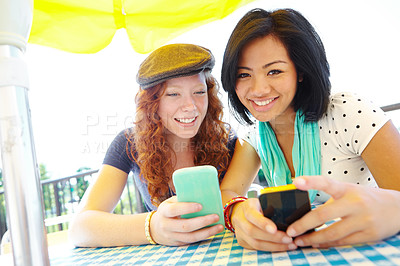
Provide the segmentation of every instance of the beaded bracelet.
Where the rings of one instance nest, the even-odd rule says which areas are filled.
[[[152,215],[157,211],[151,211],[147,216],[145,222],[145,234],[147,239],[149,243],[155,245],[153,244],[157,244],[153,239],[150,232],[150,222]]]
[[[246,197],[238,196],[233,198],[229,201],[228,201],[224,207],[224,215],[225,227],[233,233],[235,233],[235,231],[231,223],[231,219],[230,218],[233,205],[239,202],[242,202],[248,199]]]

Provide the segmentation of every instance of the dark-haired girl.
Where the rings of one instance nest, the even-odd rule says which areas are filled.
[[[374,106],[371,102],[349,93],[330,94],[329,67],[322,42],[312,25],[296,10],[284,9],[271,12],[260,9],[251,10],[238,22],[226,46],[221,75],[223,88],[227,91],[231,107],[238,120],[247,126],[247,130],[236,146],[235,155],[221,186],[224,202],[229,202],[225,211],[228,215],[227,224],[235,232],[240,245],[247,248],[272,251],[295,249],[299,246],[325,247],[376,241],[400,232],[400,136],[398,131],[383,111]],[[242,199],[258,171],[260,166],[270,187],[294,183],[299,189],[308,190],[312,201],[325,203],[288,227],[287,232],[279,231],[274,223],[263,216],[258,199]],[[341,220],[326,228],[309,234],[302,234],[333,219]]]

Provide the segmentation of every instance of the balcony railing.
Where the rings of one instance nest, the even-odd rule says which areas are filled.
[[[44,180],[41,181],[44,204],[44,214],[46,227],[48,233],[67,229],[69,221],[73,213],[77,212],[77,207],[84,193],[92,181],[97,176],[98,170],[89,171],[66,177]],[[144,212],[144,207],[140,195],[137,191],[132,177],[130,175],[125,188],[118,204],[114,210],[114,213],[123,214],[130,214]],[[0,239],[7,230],[4,190],[0,191]]]

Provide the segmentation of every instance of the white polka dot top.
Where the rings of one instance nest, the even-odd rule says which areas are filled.
[[[330,97],[330,101],[327,111],[324,115],[318,122],[320,130],[321,150],[321,174],[336,180],[369,186],[378,187],[367,166],[360,155],[376,133],[389,119],[379,107],[374,106],[371,102],[350,93],[337,93]],[[258,123],[238,130],[239,136],[253,146],[258,153],[257,145],[258,141]],[[318,191],[315,202],[325,202],[330,196]]]

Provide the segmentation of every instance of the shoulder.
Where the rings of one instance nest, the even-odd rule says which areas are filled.
[[[351,150],[352,153],[361,154],[362,151],[376,133],[389,119],[383,111],[371,101],[353,93],[341,92],[331,96],[327,110],[323,117],[319,121],[321,140],[331,139],[335,141],[339,147],[343,146]]]
[[[110,155],[117,154],[120,156],[123,154],[127,154],[127,151],[131,151],[134,145],[133,146],[134,143],[133,128],[128,128],[119,132],[112,142],[108,149],[107,154],[105,155]]]
[[[366,123],[369,123],[369,127],[375,127],[377,122],[378,123],[381,121],[387,121],[388,119],[383,111],[371,101],[352,93],[344,92],[340,92],[342,93],[337,93],[331,96],[327,110],[324,116],[319,120],[320,124],[334,124],[353,125],[360,130],[361,125],[357,126],[357,122],[363,122],[364,126],[367,126]]]
[[[107,151],[104,159],[103,164],[111,165],[127,173],[131,171],[135,165],[132,155],[132,147],[133,141],[132,128],[127,128],[129,129],[122,130],[114,139]]]
[[[328,105],[327,114],[334,115],[338,117],[341,116],[344,118],[356,118],[362,116],[380,116],[385,115],[383,111],[371,101],[366,99],[363,97],[356,94],[351,93],[347,92],[342,92],[334,94],[330,98],[330,104]]]
[[[122,130],[118,133],[116,137],[115,137],[113,142],[119,143],[121,144],[125,144],[125,146],[128,141],[131,143],[134,141],[133,131],[133,127]]]
[[[241,140],[242,139],[248,143],[258,152],[258,142],[259,122],[254,119],[253,124],[251,125],[241,125],[238,130],[238,136]]]

